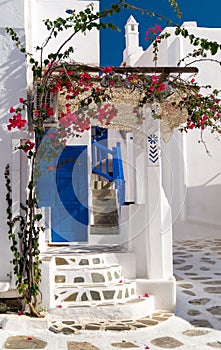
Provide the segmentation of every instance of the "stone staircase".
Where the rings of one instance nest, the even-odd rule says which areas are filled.
[[[89,252],[79,253],[61,254],[52,256],[50,260],[50,278],[49,276],[50,284],[49,288],[50,292],[50,304],[49,311],[52,316],[56,317],[80,319],[90,318],[109,319],[130,319],[136,317],[143,317],[154,312],[154,297],[146,297],[136,295],[136,280],[124,279],[122,268],[117,259],[115,253]]]
[[[92,234],[119,234],[119,207],[117,195],[117,191],[114,186],[114,183],[99,179],[98,175],[92,174],[92,220],[90,232]]]
[[[67,250],[54,251],[49,257],[47,253],[42,259],[45,271],[48,274],[49,284],[45,280],[45,288],[48,294],[46,302],[49,306],[49,312],[56,317],[80,319],[84,318],[109,319],[131,319],[143,317],[153,313],[154,309],[154,297],[145,297],[136,295],[136,282],[130,274],[133,269],[129,264],[135,264],[135,259],[133,253],[126,252],[113,244],[109,246],[101,246],[97,249],[89,246],[84,248],[71,247]],[[98,176],[93,174],[92,196],[93,200],[92,221],[91,230],[90,234],[103,235],[115,235],[119,234],[119,221],[120,209],[118,204],[117,191],[114,187],[114,183],[102,180]],[[130,278],[124,278],[122,265],[118,262],[122,259],[122,262],[126,268],[126,274]]]
[[[55,261],[54,278],[54,306],[57,307],[61,306],[64,308],[68,308],[81,305],[101,305],[113,303],[122,303],[130,300],[135,297],[135,283],[132,281],[128,281],[124,280],[121,266],[114,259],[112,254],[92,253],[90,254],[54,257]]]

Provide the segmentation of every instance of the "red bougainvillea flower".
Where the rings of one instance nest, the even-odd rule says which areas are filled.
[[[154,75],[152,75],[151,80],[152,78],[152,83],[155,84],[157,84],[158,80],[158,76]]]
[[[27,340],[30,341],[34,338],[31,337],[28,337]]]
[[[108,66],[102,69],[103,74],[104,73],[112,73],[113,72],[113,68],[110,66]]]
[[[158,88],[157,89],[158,91],[162,91],[166,89],[164,88],[166,87],[164,83],[160,83]]]
[[[18,311],[18,316],[22,316],[23,314],[23,312],[22,311]]]
[[[145,346],[145,349],[150,349],[150,347],[149,346]]]
[[[47,112],[48,117],[49,116],[53,116],[54,112],[53,108],[52,107],[48,107]]]
[[[149,295],[150,294],[146,293],[145,292],[144,297],[149,297]]]
[[[19,98],[19,101],[20,103],[24,103],[25,102],[24,98]]]
[[[79,76],[81,76],[81,80],[86,81],[90,81],[91,79],[91,75],[87,73],[83,73]]]
[[[49,166],[48,169],[50,171],[54,170],[53,169],[53,166]]]
[[[25,153],[26,153],[34,148],[35,144],[36,143],[34,143],[29,140],[27,140],[24,145],[23,149]]]
[[[10,132],[12,128],[18,128],[20,130],[24,127],[27,121],[23,119],[22,120],[22,116],[19,112],[16,116],[16,114],[11,118],[9,120],[9,125],[8,123],[7,127]]]
[[[10,113],[14,113],[15,111],[15,109],[11,106],[9,111]]]
[[[35,117],[39,117],[40,113],[38,110],[34,110],[34,112],[33,112]]]

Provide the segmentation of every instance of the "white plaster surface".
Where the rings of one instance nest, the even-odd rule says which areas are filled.
[[[88,342],[94,345],[100,350],[113,350],[112,343],[125,341],[130,342],[136,345],[138,350],[144,350],[146,346],[154,350],[159,350],[163,348],[152,344],[152,340],[163,337],[172,337],[184,344],[179,349],[186,350],[210,350],[214,348],[207,344],[215,344],[215,348],[220,348],[221,334],[219,316],[209,317],[206,305],[187,305],[191,297],[182,292],[187,290],[196,292],[196,296],[191,298],[211,297],[209,307],[220,305],[220,299],[218,294],[209,294],[202,291],[202,286],[208,286],[198,280],[192,281],[186,274],[187,271],[178,269],[188,264],[192,265],[191,273],[196,273],[197,275],[211,277],[211,280],[219,279],[220,264],[219,253],[220,240],[218,237],[212,241],[211,237],[206,240],[183,240],[174,242],[175,248],[174,260],[183,260],[178,264],[174,265],[176,274],[185,279],[177,281],[177,292],[178,296],[175,316],[170,317],[167,321],[143,329],[115,332],[117,331],[89,331],[83,330],[72,335],[56,334],[48,330],[50,319],[49,315],[44,319],[31,319],[27,316],[7,315],[0,315],[0,344],[0,348],[4,349],[3,345],[8,337],[21,335],[29,337],[36,337],[47,342],[46,350],[67,350],[67,341],[84,342]],[[194,319],[203,319],[208,320],[212,323],[212,328],[195,326],[188,322]],[[190,308],[202,312],[199,316],[192,318],[185,312]],[[207,257],[212,261],[215,261],[215,264],[205,262],[200,259]],[[189,336],[183,333],[187,331],[192,331],[196,335]],[[186,283],[188,286],[190,283],[194,286],[188,289],[181,286]],[[211,269],[207,271],[201,270],[200,267],[208,267]],[[67,314],[60,320],[68,320]],[[192,257],[183,257],[192,253]],[[165,298],[167,293],[164,293]]]
[[[181,134],[175,130],[174,134],[168,144],[162,143],[162,159],[165,158],[162,164],[163,180],[164,189],[172,211],[173,225],[174,235],[180,238],[190,230],[191,236],[198,237],[202,237],[208,235],[212,226],[217,233],[221,228],[220,213],[221,207],[220,200],[220,189],[221,185],[220,166],[221,157],[219,137],[216,133],[211,134],[209,130],[204,132],[204,140],[209,151],[210,155],[208,155],[203,144],[198,142],[200,138],[200,131],[189,131],[188,134]],[[168,32],[172,35],[161,43],[158,58],[157,66],[176,66],[180,59],[186,56],[192,49],[188,40],[174,35],[174,28],[167,28],[164,30]],[[221,53],[220,52],[213,56],[209,54],[207,62],[195,62],[191,65],[199,68],[199,72],[195,78],[198,83],[202,85],[212,85],[211,90],[215,89],[220,89],[220,66],[209,59],[221,60]],[[198,27],[196,22],[186,22],[182,25],[187,28],[189,33],[193,33],[196,37],[202,37],[212,41],[216,41],[220,42],[221,28],[208,28]],[[150,46],[139,58],[134,65],[137,66],[154,66],[152,50]],[[185,63],[192,61],[190,57]],[[201,92],[208,93],[204,88]],[[184,77],[187,78],[189,75],[185,73]]]
[[[12,329],[8,330],[1,329],[1,333],[0,344],[2,349],[7,337],[15,335],[25,335],[28,337],[36,337],[47,342],[46,350],[63,350],[67,349],[67,341],[84,342],[89,342],[101,350],[113,350],[111,343],[120,342],[125,339],[128,342],[132,342],[137,346],[136,349],[143,350],[147,345],[150,349],[159,350],[163,347],[158,347],[151,344],[151,340],[162,337],[172,337],[183,343],[182,350],[196,349],[207,350],[211,350],[211,347],[206,344],[208,343],[221,341],[221,332],[216,330],[206,329],[209,332],[205,335],[192,337],[184,335],[183,332],[189,330],[196,330],[196,328],[192,326],[186,321],[178,317],[174,316],[159,325],[143,329],[132,331],[115,332],[109,331],[83,331],[78,334],[70,335],[58,335],[53,333],[46,329],[40,329],[37,325],[38,321],[35,320],[35,328],[29,328],[29,321],[25,320],[25,321],[20,317],[19,322],[21,329],[16,331]],[[18,316],[13,319],[15,320],[10,320],[12,328],[17,328],[18,320]],[[28,330],[24,331],[25,326],[22,325],[25,322]],[[202,328],[197,328],[197,330],[202,330]]]

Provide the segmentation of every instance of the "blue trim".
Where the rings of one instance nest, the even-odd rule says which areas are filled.
[[[87,157],[87,146],[66,146],[62,152],[58,160],[56,175],[56,187],[54,187],[55,197],[55,204],[51,209],[51,238],[53,242],[84,242],[88,240],[88,180]]]
[[[117,142],[116,147],[109,149],[102,144],[99,143],[92,140],[92,172],[101,176],[112,182],[115,182],[115,187],[118,191],[118,200],[121,207],[125,202],[125,183],[123,167],[121,148],[120,142]],[[109,173],[109,164],[111,158],[112,160],[113,175]]]

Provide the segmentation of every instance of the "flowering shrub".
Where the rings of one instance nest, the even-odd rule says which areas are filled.
[[[9,112],[14,115],[10,118],[9,119],[9,123],[7,126],[8,130],[11,131],[13,127],[14,128],[18,128],[20,130],[24,128],[27,122],[26,119],[22,119],[22,113],[25,109],[25,105],[26,101],[22,98],[20,98],[19,101],[23,104],[22,108],[20,107],[16,108],[16,109],[11,106]]]

